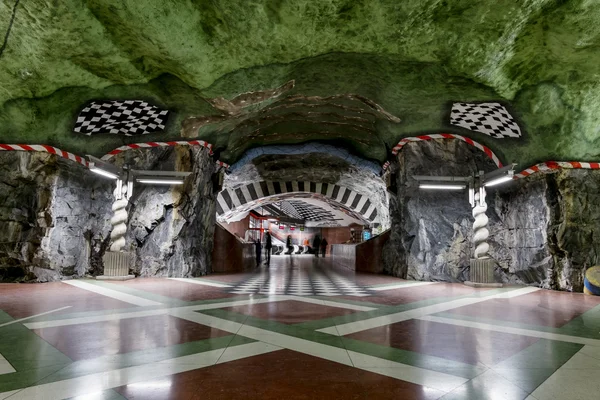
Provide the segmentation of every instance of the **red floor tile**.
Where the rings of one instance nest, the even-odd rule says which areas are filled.
[[[194,341],[229,335],[229,333],[167,315],[160,315],[151,317],[133,318],[111,321],[38,329],[33,330],[43,339],[74,360],[88,359],[108,355],[126,353],[146,349],[151,350],[158,347],[162,347]]]
[[[410,320],[359,332],[346,336],[350,338],[434,356],[475,365],[479,362],[490,366],[500,362],[538,341],[540,339],[529,337],[502,333],[419,320]]]
[[[553,327],[561,327],[576,317],[600,304],[600,297],[588,296],[578,293],[570,293],[545,290],[540,290],[535,292],[509,299],[492,299],[479,303],[451,310],[450,313],[528,324],[532,324]]]
[[[272,400],[355,399],[433,399],[438,397],[421,386],[288,350],[282,350],[271,353],[247,358],[210,367],[173,375],[167,378],[124,386],[114,389],[129,400],[164,400],[168,399],[195,400],[221,399]]]
[[[264,303],[224,308],[224,310],[240,313],[263,319],[271,320],[288,324],[292,324],[332,317],[351,314],[356,311],[343,308],[325,306],[297,301],[280,301],[278,302]]]
[[[67,306],[71,307],[53,314],[73,313],[84,311],[92,311],[134,307],[133,305],[60,282],[52,282],[40,284],[0,284],[0,309],[17,319],[35,315]]]

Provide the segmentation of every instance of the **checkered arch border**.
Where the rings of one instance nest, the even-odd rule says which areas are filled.
[[[288,181],[284,182],[276,181],[261,181],[248,184],[235,189],[226,189],[220,192],[217,197],[217,214],[221,217],[228,217],[242,208],[246,209],[254,203],[259,204],[260,200],[268,197],[290,193],[310,193],[319,194],[334,201],[359,214],[367,220],[372,221],[377,217],[377,210],[375,204],[369,199],[367,195],[359,193],[348,188],[335,184],[299,181]]]

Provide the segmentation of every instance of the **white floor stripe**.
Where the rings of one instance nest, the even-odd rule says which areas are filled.
[[[204,280],[200,279],[186,278],[169,278],[167,279],[178,281],[194,284],[223,288],[227,288],[231,287],[231,285],[223,283],[211,282]]]
[[[450,310],[456,308],[481,302],[496,298],[506,298],[514,297],[532,292],[540,289],[527,287],[513,290],[509,293],[502,293],[487,296],[477,297],[470,297],[461,299],[453,300],[447,302],[419,308],[379,317],[358,321],[318,330],[318,331],[334,335],[346,335],[357,332],[399,322],[422,317],[428,315]]]
[[[20,391],[22,389],[17,389],[19,390],[15,390],[7,392],[0,393],[0,400],[2,400],[6,399]]]
[[[427,316],[416,318],[421,320],[473,328],[485,330],[519,335],[566,342],[595,346],[600,346],[600,340],[553,333],[512,327],[457,319],[443,317]]]
[[[67,306],[41,313],[27,317],[15,320],[13,320],[3,324],[0,324],[0,328],[6,326],[19,322],[20,322],[31,319],[36,317],[45,315],[59,311],[69,308],[73,307],[71,306]]]
[[[270,344],[277,347],[284,348],[354,367],[403,380],[445,392],[449,391],[465,383],[468,379],[395,362],[319,343],[255,327],[234,322],[203,314],[186,312],[180,312],[172,315],[194,322],[233,333]]]
[[[157,379],[179,373],[214,365],[225,352],[225,348],[171,359],[172,362],[165,362],[149,364],[97,373],[84,376],[26,388],[10,397],[11,400],[28,400],[33,399],[56,400],[90,394],[120,386]],[[263,354],[279,350],[279,348],[263,344],[252,343],[228,348],[226,361],[231,361],[255,355]],[[4,394],[0,394],[1,399]]]
[[[405,282],[407,283],[396,284],[383,286],[379,286],[369,287],[370,290],[377,291],[383,291],[404,288],[408,288],[426,285],[436,284],[438,282]]]
[[[64,326],[75,325],[90,323],[112,321],[124,319],[143,317],[167,314],[169,309],[165,308],[160,309],[134,312],[119,312],[117,308],[114,314],[108,314],[95,316],[70,318],[64,319],[44,321],[25,323],[24,326],[30,329],[39,329]]]
[[[132,304],[142,306],[161,305],[161,303],[136,296],[135,296],[120,292],[116,290],[110,289],[79,280],[70,280],[68,281],[63,281],[63,283],[67,284],[86,290]]]
[[[0,354],[0,375],[10,373],[16,372],[16,371],[12,365]]]

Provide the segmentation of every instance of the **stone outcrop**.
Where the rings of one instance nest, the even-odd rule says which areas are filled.
[[[110,212],[112,198],[110,181],[97,177],[79,165],[45,153],[11,152],[0,152],[0,281],[49,281],[95,274],[101,272],[101,257],[108,243],[110,225],[106,217]]]
[[[97,176],[81,166],[45,153],[11,152],[0,152],[0,281],[49,281],[103,274],[102,256],[109,246],[111,227],[110,222],[114,182]],[[205,149],[183,147],[126,152],[116,158],[115,163],[119,165],[128,164],[137,169],[153,169],[194,171],[183,186],[147,186],[135,184],[133,197],[128,206],[129,217],[125,248],[134,254],[133,274],[144,276],[196,276],[210,272],[215,218],[212,176],[214,169],[214,162]]]
[[[215,170],[214,163],[206,149],[184,147],[131,151],[122,154],[116,161],[117,164],[127,163],[136,169],[156,169],[194,172],[187,178],[184,185],[172,186],[156,186],[135,184],[129,208],[129,218],[125,250],[135,254],[133,274],[143,276],[155,276],[186,277],[202,275],[210,272],[214,233],[215,215],[212,175]]]
[[[597,234],[600,230],[600,199],[597,194],[600,187],[600,173],[587,170],[565,170],[551,174],[531,176],[488,191],[488,204],[490,256],[498,262],[495,272],[497,280],[507,283],[526,284],[555,289],[581,291],[585,269],[600,262],[600,249]],[[386,272],[411,279],[451,281],[464,281],[469,279],[469,260],[472,255],[472,215],[466,192],[418,191],[412,175],[466,175],[479,170],[491,171],[494,167],[482,154],[459,141],[434,141],[408,145],[399,155],[397,182],[399,190],[391,205],[392,229],[390,239],[385,248],[383,257]]]

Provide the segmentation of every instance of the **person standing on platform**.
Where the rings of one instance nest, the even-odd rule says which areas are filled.
[[[326,240],[325,236],[321,241],[320,245],[321,247],[322,257],[325,257],[328,243]]]
[[[257,267],[260,266],[261,260],[261,244],[260,239],[256,239],[254,245],[255,243],[255,247],[256,259]]]
[[[288,235],[286,242],[286,245],[288,249],[288,254],[291,255],[292,255],[293,250],[292,245],[292,240],[291,235]]]
[[[320,248],[321,242],[319,235],[316,235],[313,241],[313,248],[315,256],[316,257],[320,256],[319,255]]]
[[[265,249],[266,253],[265,255],[266,265],[269,266],[270,264],[271,254],[272,244],[272,240],[270,232],[266,232],[265,239]]]

